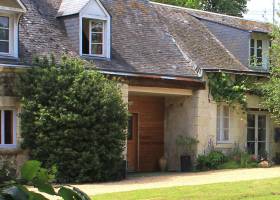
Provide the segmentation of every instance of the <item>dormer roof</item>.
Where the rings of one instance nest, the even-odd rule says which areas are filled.
[[[0,10],[8,11],[13,12],[17,12],[24,13],[26,12],[26,8],[23,3],[19,0],[0,0]]]
[[[84,10],[88,10],[87,9],[90,4],[97,4],[97,8],[98,7],[100,7],[100,10],[94,10],[95,12],[99,12],[93,14],[98,15],[105,17],[109,15],[99,0],[62,0],[62,1],[57,14],[57,17],[61,17],[66,16],[78,14]],[[96,6],[93,5],[92,7],[96,7]]]

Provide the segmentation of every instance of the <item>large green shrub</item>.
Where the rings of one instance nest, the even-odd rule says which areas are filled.
[[[121,174],[120,170],[123,165],[122,153],[124,149],[125,141],[125,131],[127,124],[127,112],[126,105],[123,103],[120,90],[116,81],[108,79],[95,70],[85,70],[84,64],[81,60],[72,58],[63,58],[58,65],[52,60],[45,59],[37,59],[33,68],[21,75],[18,87],[22,105],[21,122],[23,142],[23,147],[30,149],[30,154],[31,158],[42,162],[44,167],[49,167],[56,164],[58,170],[57,179],[58,182],[81,182],[102,181],[119,179]]]

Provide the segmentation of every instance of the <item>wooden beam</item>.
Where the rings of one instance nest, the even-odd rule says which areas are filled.
[[[194,93],[191,92],[193,91],[188,89],[168,88],[156,87],[151,87],[133,86],[129,86],[128,91],[133,94],[137,93],[138,94],[151,94],[155,95],[170,96],[190,96]]]

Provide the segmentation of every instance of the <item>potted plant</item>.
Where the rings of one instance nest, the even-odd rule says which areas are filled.
[[[191,157],[193,149],[194,146],[200,142],[196,139],[188,136],[184,136],[180,135],[177,138],[176,142],[178,149],[180,149],[181,154],[180,157],[181,171],[184,172],[188,172],[192,170],[192,161]]]

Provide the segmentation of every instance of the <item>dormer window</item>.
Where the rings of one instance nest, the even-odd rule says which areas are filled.
[[[86,55],[100,57],[106,57],[106,53],[107,49],[106,45],[107,39],[108,41],[106,34],[106,21],[102,20],[90,19],[83,19],[83,32],[82,37],[83,43],[82,47],[83,55]]]
[[[18,25],[19,19],[22,13],[26,12],[26,9],[20,0],[12,0],[8,1],[1,1],[0,6],[0,56],[2,57],[13,58],[17,58],[18,56]]]
[[[269,49],[270,41],[268,37],[266,36],[258,34],[254,34],[250,41],[250,67],[254,69],[264,70],[268,70],[269,68]]]
[[[111,59],[111,16],[103,5],[100,0],[85,0],[81,1],[75,0],[62,0],[60,7],[58,11],[57,15],[64,23],[67,35],[72,42],[74,49],[78,51],[81,56],[91,59]]]
[[[0,16],[0,53],[8,54],[10,51],[10,46],[9,48],[10,42],[10,21],[9,17],[4,16]]]

